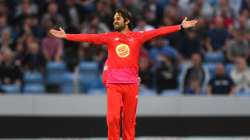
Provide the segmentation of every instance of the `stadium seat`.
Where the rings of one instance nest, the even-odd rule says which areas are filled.
[[[98,64],[96,62],[82,61],[80,63],[80,71],[94,71],[92,70],[97,71],[98,71]]]
[[[203,66],[208,70],[210,77],[213,77],[215,74],[216,68],[216,64],[214,63],[204,63]]]
[[[47,74],[47,80],[46,78],[47,84],[54,84],[58,85],[61,84],[62,80],[62,75],[64,75],[64,73],[56,73],[52,74]]]
[[[250,96],[250,91],[247,91],[243,92],[237,92],[236,91],[235,96]]]
[[[225,68],[225,72],[228,74],[230,74],[233,69],[235,66],[234,64],[226,64]]]
[[[8,94],[14,94],[12,93],[16,94],[21,92],[21,87],[20,86],[15,84],[10,84],[12,85],[1,85],[1,87],[4,92]]]
[[[94,88],[98,88],[99,83],[100,79],[99,77],[100,75],[98,71],[98,64],[95,62],[80,62],[80,80],[79,78],[80,82],[81,90],[83,92],[88,92],[88,90],[90,90]]]
[[[84,80],[84,75],[83,75],[79,78],[81,78],[80,80],[80,84],[81,92],[87,92],[85,93],[90,92],[93,90],[101,90],[105,89],[105,88],[102,82],[100,77],[102,76],[98,75],[97,78],[91,81],[88,81]]]
[[[61,84],[62,80],[62,75],[64,75],[66,71],[66,68],[65,63],[61,62],[49,62],[46,67],[47,78],[46,80],[47,84],[57,84],[57,85]]]
[[[74,92],[74,87],[71,85],[65,85],[60,87],[61,93],[66,94],[73,94]]]
[[[98,96],[96,95],[101,96],[102,96],[106,94],[106,90],[104,89],[93,89],[89,91],[88,91],[87,95]]]
[[[149,89],[143,86],[140,86],[139,92],[139,96],[157,96],[157,95],[156,91]]]
[[[62,76],[61,80],[62,80],[60,84],[60,88],[62,93],[68,94],[72,94],[74,92],[78,92],[74,90],[74,82],[76,78],[75,77],[74,73],[66,73],[62,75],[60,76]]]
[[[64,62],[54,62],[53,61],[49,62],[46,66],[46,70],[48,73],[53,72],[65,72],[66,71],[66,67]]]
[[[41,73],[37,72],[31,72],[27,71],[29,72],[25,72],[24,77],[24,83],[26,84],[35,83],[39,84],[43,83],[43,77]]]
[[[39,94],[37,93],[42,94],[45,92],[45,86],[42,84],[33,84],[29,83],[31,84],[26,84],[24,87],[24,94]]]
[[[180,90],[176,89],[177,90],[165,90],[159,95],[166,96],[178,96],[182,95]]]
[[[224,60],[224,56],[223,52],[208,52],[210,53],[206,53],[205,56],[205,62],[208,63],[222,63]]]
[[[180,63],[179,66],[179,73],[180,73],[184,72],[187,68],[191,66],[191,64],[189,63]]]

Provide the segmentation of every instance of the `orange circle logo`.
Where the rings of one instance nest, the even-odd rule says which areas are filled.
[[[128,45],[124,44],[121,44],[117,46],[116,49],[116,53],[119,57],[123,58],[127,57],[130,53],[130,50]]]

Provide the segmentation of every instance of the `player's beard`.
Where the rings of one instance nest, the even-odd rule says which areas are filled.
[[[120,32],[125,29],[125,23],[120,23],[122,24],[117,23],[117,24],[112,25],[114,26],[114,30]]]

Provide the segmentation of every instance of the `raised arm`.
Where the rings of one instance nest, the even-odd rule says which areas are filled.
[[[188,17],[185,17],[180,25],[167,26],[156,29],[150,31],[146,31],[142,33],[142,41],[144,42],[156,37],[169,34],[180,30],[183,29],[185,29],[193,27],[197,24],[198,20],[192,20],[188,21],[187,18]]]
[[[48,32],[51,32],[49,33],[58,38],[59,38],[68,40],[73,41],[85,42],[97,44],[107,44],[108,40],[108,38],[107,34],[66,34],[64,30],[61,28],[59,28],[59,30],[52,29]]]

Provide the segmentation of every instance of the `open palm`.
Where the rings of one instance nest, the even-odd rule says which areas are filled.
[[[182,22],[181,24],[184,29],[194,27],[198,22],[199,21],[195,19],[193,20],[189,20],[188,22],[187,17],[185,17]]]
[[[52,29],[49,30],[50,34],[51,34],[56,37],[59,38],[66,38],[66,35],[65,31],[61,28],[58,29],[60,30]]]

